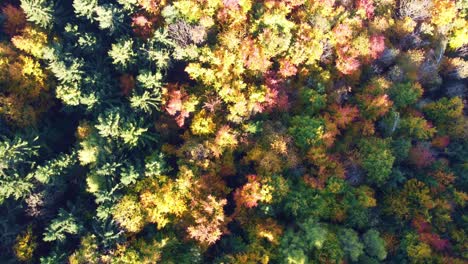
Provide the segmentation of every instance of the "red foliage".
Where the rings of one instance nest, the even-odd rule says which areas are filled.
[[[256,175],[248,175],[247,177],[248,181],[245,185],[235,191],[234,196],[234,200],[236,201],[236,205],[240,208],[241,206],[245,206],[247,208],[251,208],[257,206],[258,201],[262,199],[262,194],[260,193],[261,189],[261,186]]]
[[[371,56],[373,59],[377,59],[385,49],[385,37],[382,35],[374,35],[370,37],[370,44]]]
[[[26,17],[23,11],[19,8],[17,8],[10,4],[7,5],[1,9],[2,12],[5,17],[5,21],[3,27],[4,32],[10,36],[12,36],[16,35],[19,31],[23,29],[26,24]]]
[[[284,81],[278,75],[278,74],[272,71],[268,71],[265,76],[265,82],[267,91],[265,97],[265,102],[261,106],[262,112],[269,112],[276,108],[281,111],[287,111],[289,108],[289,100],[288,96],[286,92],[286,88],[284,85]]]
[[[264,53],[262,47],[250,38],[245,39],[241,48],[241,52],[243,59],[245,67],[250,70],[254,71],[258,71],[266,73],[268,69],[272,63],[269,59]]]
[[[355,57],[346,56],[342,56],[337,62],[336,66],[339,71],[345,75],[349,75],[352,74],[358,70],[361,64],[359,60]]]
[[[455,175],[451,173],[447,173],[442,171],[437,171],[431,174],[431,176],[436,180],[438,184],[438,188],[440,191],[444,191],[446,188],[448,186],[454,182],[455,180]]]
[[[138,4],[146,11],[151,14],[159,14],[157,13],[161,10],[159,9],[167,2],[164,0],[138,0]]]
[[[224,0],[222,1],[224,6],[229,9],[237,9],[239,6],[239,0]]]
[[[227,204],[227,199],[217,199],[213,195],[208,195],[205,200],[197,199],[192,201],[192,215],[194,219],[194,225],[188,226],[187,231],[190,237],[204,244],[212,244],[216,242],[226,230],[225,224],[227,219],[226,219],[222,208]]]
[[[364,9],[366,13],[366,15],[368,19],[372,19],[374,16],[374,7],[373,0],[359,0],[357,4],[358,9]]]
[[[138,15],[133,16],[132,19],[132,23],[131,25],[136,36],[145,39],[150,37],[153,31],[153,25],[154,19],[150,20],[146,16],[136,14]]]
[[[210,112],[215,112],[220,106],[222,102],[222,100],[218,97],[212,97],[214,98],[210,98],[204,103],[203,107],[209,111]]]
[[[120,76],[120,85],[121,91],[125,96],[129,95],[132,90],[134,89],[135,85],[135,80],[133,76],[128,74],[122,74],[124,75]]]
[[[168,113],[173,116],[176,116],[176,121],[179,127],[183,126],[185,122],[185,119],[189,117],[190,112],[189,112],[185,109],[184,108],[184,102],[186,102],[189,98],[187,93],[183,88],[177,89],[176,85],[169,87],[167,103],[165,108]]]
[[[293,63],[286,59],[284,59],[280,61],[280,69],[279,74],[280,72],[281,76],[285,77],[285,78],[296,75],[297,71],[297,69]]]
[[[421,241],[430,245],[436,250],[438,251],[442,251],[449,248],[450,246],[449,240],[440,238],[440,236],[436,234],[432,233],[423,233],[421,234],[420,235],[420,239]]]
[[[321,190],[325,188],[325,181],[322,179],[318,179],[320,178],[313,177],[307,174],[308,175],[304,175],[303,179],[305,183],[314,189],[318,189]]]
[[[417,229],[418,233],[420,234],[426,232],[430,232],[431,230],[431,225],[421,216],[417,216],[413,219],[412,224],[412,226]]]
[[[409,161],[419,169],[427,167],[432,164],[435,160],[429,148],[421,144],[418,144],[410,149],[409,156]]]
[[[338,24],[333,30],[335,41],[339,44],[347,44],[349,39],[351,38],[353,33],[351,28],[349,25],[345,24]]]

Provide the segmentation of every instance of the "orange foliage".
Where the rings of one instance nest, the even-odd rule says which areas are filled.
[[[10,36],[13,36],[17,34],[25,27],[26,23],[26,17],[22,9],[17,8],[10,4],[8,4],[2,8],[2,12],[5,17],[5,19],[3,27],[4,32]]]
[[[190,238],[192,238],[198,241],[202,244],[209,245],[216,242],[226,230],[226,219],[224,215],[223,208],[227,203],[227,199],[217,199],[211,195],[207,195],[206,200],[196,199],[198,200],[192,200],[191,209],[195,224],[188,227],[187,230]]]
[[[120,85],[122,93],[126,96],[130,94],[130,93],[135,87],[135,80],[133,76],[134,75],[124,74],[120,76]]]

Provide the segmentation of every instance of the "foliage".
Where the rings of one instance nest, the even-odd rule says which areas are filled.
[[[364,245],[359,241],[359,237],[357,233],[351,229],[343,229],[339,234],[340,241],[343,248],[343,250],[349,257],[352,261],[356,261],[360,258],[358,257],[363,254]]]
[[[323,121],[319,119],[315,119],[308,116],[296,116],[291,119],[291,125],[289,129],[289,133],[294,137],[296,143],[301,149],[306,150],[311,147],[319,145],[322,139],[324,132],[324,126]]]
[[[362,160],[362,164],[363,168],[367,171],[367,177],[369,182],[377,185],[381,185],[387,180],[390,175],[395,158],[393,155],[389,145],[389,141],[377,138],[370,138],[368,139],[363,139],[359,144],[360,155]]]
[[[250,0],[3,0],[0,9],[0,211],[0,263],[358,263],[467,263],[466,217],[467,155],[466,80],[468,76],[467,49],[467,1],[441,0],[319,0],[254,1]]]
[[[31,226],[29,226],[25,233],[21,235],[18,236],[14,247],[16,257],[21,261],[26,262],[31,261],[33,256],[33,254],[37,246],[37,245],[36,241],[35,243],[36,237],[33,235]]]
[[[385,247],[385,241],[381,238],[379,233],[377,230],[373,229],[369,229],[362,237],[364,245],[366,246],[365,250],[369,255],[377,258],[378,260],[383,261],[387,256],[387,251]]]
[[[54,15],[53,2],[49,0],[21,0],[21,7],[26,15],[28,20],[43,28],[48,29],[53,26],[54,19]]]
[[[43,241],[57,241],[64,242],[66,238],[66,234],[72,234],[72,235],[76,234],[80,231],[81,227],[76,221],[74,216],[70,213],[62,209],[60,209],[58,214],[56,218],[52,220],[51,224],[47,227],[44,236]]]

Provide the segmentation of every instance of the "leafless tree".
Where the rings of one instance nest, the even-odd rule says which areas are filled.
[[[175,23],[168,26],[169,31],[170,38],[174,40],[180,47],[185,47],[191,44],[200,44],[205,40],[206,36],[206,31],[204,27],[199,25],[197,26],[193,26],[189,24],[184,21],[179,21]]]
[[[422,21],[430,17],[430,12],[432,5],[433,5],[432,0],[400,0],[399,13],[401,18],[402,17],[409,17],[415,21]]]

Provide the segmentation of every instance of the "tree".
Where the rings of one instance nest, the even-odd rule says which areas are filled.
[[[322,141],[322,137],[324,133],[324,123],[321,119],[312,118],[308,116],[295,116],[291,119],[291,123],[288,131],[293,137],[297,146],[301,148],[302,150],[306,150],[313,146],[318,146]]]
[[[49,29],[53,26],[54,20],[54,9],[53,2],[49,0],[21,0],[21,7],[25,13],[27,17],[28,21],[32,22],[41,27],[45,29]]]
[[[136,197],[128,195],[123,197],[113,209],[113,215],[115,220],[123,227],[130,232],[138,232],[144,227],[145,221],[145,216],[141,205]]]
[[[135,63],[135,59],[136,54],[133,50],[134,43],[132,39],[119,39],[116,43],[112,44],[111,50],[109,51],[109,55],[113,61],[113,63],[118,70],[125,71]]]
[[[32,175],[27,175],[27,172],[31,169],[33,162],[32,158],[38,155],[38,147],[33,144],[17,137],[12,140],[5,138],[0,142],[0,205],[7,199],[11,197],[18,199],[22,198],[29,194],[34,187],[32,180],[31,182]]]
[[[227,199],[217,199],[209,194],[206,200],[199,201],[195,199],[191,205],[193,210],[192,212],[192,216],[194,219],[194,225],[189,226],[187,230],[189,237],[198,241],[203,245],[210,245],[214,243],[219,240],[221,236],[224,232],[225,227],[224,227],[226,219],[224,213],[223,208],[227,203]]]
[[[339,239],[343,248],[343,250],[352,261],[357,261],[359,258],[364,252],[364,245],[360,242],[358,234],[353,230],[351,229],[342,229],[339,233]]]
[[[14,248],[15,254],[16,256],[20,261],[27,262],[31,261],[35,250],[37,246],[36,238],[33,234],[32,227],[28,226],[27,230],[22,234],[17,236],[16,242]]]
[[[79,233],[82,227],[76,220],[76,218],[70,213],[60,208],[57,218],[53,219],[50,225],[46,229],[44,235],[43,240],[47,242],[54,241],[64,242],[67,234],[75,235]]]
[[[74,11],[77,17],[84,17],[92,21],[94,20],[95,9],[98,7],[98,1],[96,0],[73,0],[73,5]]]
[[[392,101],[393,99],[394,104],[398,109],[406,107],[415,104],[420,97],[422,96],[423,90],[420,84],[416,83],[407,82],[405,83],[398,83],[390,88],[390,94]]]
[[[379,261],[383,261],[387,256],[387,251],[385,247],[385,241],[381,238],[379,232],[374,229],[370,229],[363,235],[362,239],[366,247],[365,249],[368,254],[373,257],[376,257]]]
[[[10,36],[13,36],[20,32],[19,31],[23,29],[26,24],[26,17],[24,13],[20,8],[16,8],[16,7],[10,4],[6,4],[1,10],[5,17],[5,19],[3,27],[3,31]]]
[[[370,183],[375,184],[379,186],[383,185],[390,175],[393,165],[395,159],[390,148],[390,142],[387,138],[386,140],[377,138],[372,138],[363,139],[359,143],[359,155],[360,155],[363,168],[367,171],[367,179]]]
[[[437,101],[438,102],[433,102],[429,104],[424,107],[424,112],[426,112],[429,118],[433,120],[438,124],[442,124],[445,122],[451,122],[448,120],[452,120],[458,118],[462,115],[463,105],[462,101],[460,97],[454,97],[450,99],[445,97]]]

